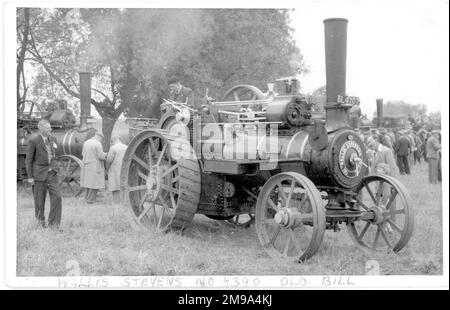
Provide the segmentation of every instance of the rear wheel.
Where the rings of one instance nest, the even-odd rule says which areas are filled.
[[[162,231],[172,230],[183,231],[191,222],[196,212],[201,190],[201,183],[199,167],[193,151],[189,144],[161,130],[149,130],[140,133],[131,141],[124,158],[121,174],[121,186],[123,190],[125,202],[135,223],[140,226],[152,226]]]

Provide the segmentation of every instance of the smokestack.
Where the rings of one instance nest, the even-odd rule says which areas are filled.
[[[91,72],[79,72],[80,88],[80,131],[86,130],[88,128],[87,123],[87,119],[91,117]]]
[[[340,128],[349,126],[348,121],[348,110],[351,106],[339,103],[337,99],[338,96],[345,96],[346,84],[346,57],[347,35],[347,28],[348,20],[343,18],[332,18],[324,20],[325,36],[326,77],[326,84],[327,102],[324,107],[326,111],[326,126],[329,132]]]
[[[379,127],[379,128],[383,126],[383,99],[379,98],[381,99],[376,99],[377,107],[377,127]]]

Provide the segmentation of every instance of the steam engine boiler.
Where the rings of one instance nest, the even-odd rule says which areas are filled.
[[[52,128],[52,134],[57,140],[57,149],[56,153],[59,164],[59,177],[63,195],[72,195],[77,196],[81,190],[79,181],[81,168],[82,148],[84,142],[93,136],[96,130],[88,126],[87,121],[90,117],[91,83],[91,77],[89,72],[80,72],[80,125],[76,124],[75,117],[72,111],[63,105],[54,105],[47,111],[37,116],[34,115],[32,110],[27,113],[18,113],[18,128],[17,171],[18,181],[27,178],[25,167],[25,162],[28,144],[28,139],[37,132],[37,124],[43,118],[48,119]]]

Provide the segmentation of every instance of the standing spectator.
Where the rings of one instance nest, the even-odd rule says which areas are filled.
[[[104,162],[107,154],[103,150],[102,143],[104,136],[100,132],[96,132],[94,136],[84,142],[82,150],[82,156],[83,156],[80,180],[81,187],[86,188],[86,202],[90,204],[94,203],[96,201],[98,190],[105,188],[105,171]]]
[[[385,129],[381,129],[380,132],[380,138],[381,136],[380,142],[385,146],[392,150],[393,150],[393,142],[390,137],[387,133]]]
[[[420,165],[421,161],[422,143],[422,142],[419,136],[415,133],[413,133],[415,143],[416,147],[416,148],[414,152],[414,164],[419,163]]]
[[[396,144],[395,151],[397,155],[397,161],[400,172],[400,174],[410,174],[410,169],[408,159],[408,155],[410,154],[411,146],[409,140],[405,135],[404,131],[400,131],[398,140]]]
[[[111,147],[107,155],[106,160],[106,164],[108,168],[108,190],[112,192],[114,202],[119,203],[121,199],[120,194],[120,175],[123,158],[127,148],[126,144],[123,144],[119,136],[113,136],[111,139]]]
[[[410,152],[408,156],[408,160],[410,167],[414,164],[414,153],[416,149],[416,146],[415,141],[412,132],[412,130],[409,130],[406,135],[410,142],[411,147]]]
[[[391,176],[397,176],[397,167],[394,156],[392,150],[381,144],[379,140],[379,136],[376,135],[369,137],[368,142],[369,147],[374,153],[374,159],[373,165],[375,169],[375,173],[378,171],[384,171],[383,175],[384,174]]]
[[[429,170],[429,183],[434,184],[438,184],[438,167],[439,155],[441,148],[439,141],[439,131],[433,130],[431,133],[431,135],[427,141],[426,147],[427,153],[427,158]]]
[[[33,191],[35,210],[35,216],[41,226],[45,228],[45,202],[48,190],[50,197],[50,210],[48,222],[48,226],[59,230],[59,227],[61,219],[62,201],[57,175],[58,166],[55,154],[57,148],[56,139],[50,135],[52,129],[50,123],[46,120],[41,120],[38,124],[38,130],[39,134],[29,139],[26,160],[26,168],[28,176],[28,182],[33,184]]]

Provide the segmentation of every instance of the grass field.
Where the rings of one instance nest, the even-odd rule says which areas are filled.
[[[231,227],[197,214],[192,224],[182,236],[173,233],[163,234],[153,230],[134,230],[127,222],[121,207],[113,205],[111,197],[105,191],[103,201],[93,205],[85,204],[82,199],[68,198],[63,199],[62,225],[63,232],[56,232],[39,228],[35,224],[33,203],[30,188],[18,187],[17,276],[61,276],[68,275],[76,269],[83,276],[91,275],[95,276],[209,275],[366,275],[366,262],[371,259],[376,259],[380,266],[380,275],[434,275],[443,273],[442,194],[442,185],[429,185],[427,181],[427,166],[423,163],[419,166],[413,166],[413,174],[409,176],[401,176],[400,181],[409,189],[415,213],[415,230],[408,246],[398,254],[385,254],[374,257],[367,257],[353,244],[344,226],[340,232],[326,231],[323,243],[318,253],[304,264],[281,264],[269,258],[259,243],[254,225],[247,229]]]

